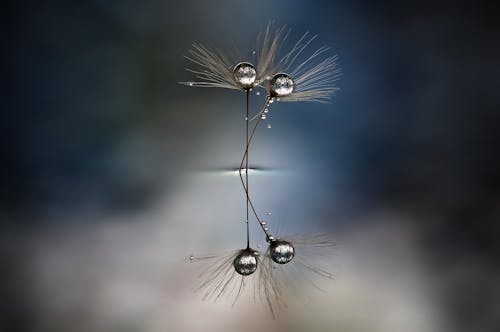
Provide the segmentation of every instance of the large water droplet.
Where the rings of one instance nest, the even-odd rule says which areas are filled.
[[[241,251],[235,258],[233,262],[233,265],[237,273],[244,276],[249,275],[255,272],[257,268],[257,259],[255,254],[256,250],[250,249],[245,249]]]
[[[249,63],[245,62],[241,62],[235,66],[233,73],[236,81],[242,88],[247,89],[251,88],[256,78],[256,71],[253,65]]]
[[[292,79],[288,74],[283,73],[279,73],[275,75],[274,75],[271,81],[271,94],[277,97],[281,96],[285,96],[291,94],[293,91],[294,87],[294,83]]]
[[[273,261],[279,264],[285,264],[289,262],[293,259],[294,255],[294,247],[290,242],[281,240],[277,240],[271,242],[269,250],[270,250],[270,255]]]

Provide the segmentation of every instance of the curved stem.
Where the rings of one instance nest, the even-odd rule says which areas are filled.
[[[248,229],[248,205],[250,207],[266,237],[266,241],[272,239],[273,237],[266,226],[265,227],[266,223],[262,221],[257,212],[253,204],[249,194],[248,185],[248,153],[249,147],[252,141],[257,128],[261,121],[266,108],[268,108],[271,100],[271,98],[268,94],[265,99],[264,105],[261,110],[257,114],[257,120],[252,130],[250,135],[248,136],[248,111],[247,114],[246,120],[247,126],[247,141],[245,150],[239,169],[239,174],[242,185],[246,194],[247,200],[247,231]],[[243,178],[242,171],[243,166],[244,162],[246,166],[245,170],[246,184]]]

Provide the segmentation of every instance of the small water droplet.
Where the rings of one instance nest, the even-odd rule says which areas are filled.
[[[264,231],[268,231],[268,227],[264,227],[264,229],[263,227]]]
[[[258,97],[260,95],[260,91],[257,91],[256,94]]]
[[[195,260],[195,259],[194,255],[190,255],[189,258],[189,259],[191,262]]]
[[[274,102],[274,98],[271,98],[269,101],[269,103],[273,103]]]
[[[264,108],[264,113],[266,113],[266,115],[269,111],[270,110],[266,108],[265,110]]]
[[[261,225],[265,225],[268,223],[265,221],[261,221],[260,223]]]
[[[267,212],[267,215],[271,216],[272,214],[272,212]]]
[[[188,86],[192,86],[195,84],[192,82],[188,82]]]
[[[270,129],[272,128],[271,124],[267,124],[267,128]]]
[[[252,53],[252,55],[255,55],[256,54],[256,50],[253,50]]]
[[[248,117],[245,117],[245,121],[248,121]],[[245,150],[246,150],[246,149],[245,148]]]
[[[276,98],[277,101],[280,101],[280,98]]]
[[[264,114],[261,116],[261,119],[266,119],[267,116]]]

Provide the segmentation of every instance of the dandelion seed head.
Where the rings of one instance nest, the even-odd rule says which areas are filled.
[[[254,84],[257,75],[255,67],[251,64],[247,62],[241,62],[235,66],[234,71],[234,77],[237,83],[240,84],[243,89],[249,89],[254,86]]]
[[[237,255],[233,261],[233,265],[236,272],[241,275],[245,276],[253,274],[257,268],[257,257],[259,256],[258,252],[252,249],[248,248],[243,250]]]
[[[294,82],[292,78],[287,74],[283,73],[279,73],[275,75],[274,75],[270,82],[271,95],[277,97],[281,97],[289,95],[293,92],[294,88]]]
[[[279,240],[271,241],[269,249],[269,254],[273,261],[279,264],[284,264],[288,263],[293,259],[295,254],[295,250],[293,246],[289,241]]]

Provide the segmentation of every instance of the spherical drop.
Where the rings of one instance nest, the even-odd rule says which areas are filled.
[[[240,251],[240,253],[234,258],[233,265],[237,273],[244,276],[250,275],[256,271],[257,267],[257,260],[258,252],[252,249],[245,249]]]
[[[291,77],[287,74],[283,73],[279,73],[279,74],[274,75],[271,81],[271,94],[276,97],[279,97],[286,96],[292,93],[294,88],[294,82]]]
[[[240,84],[243,89],[249,89],[254,86],[253,85],[256,79],[256,71],[253,65],[249,63],[245,62],[241,62],[235,66],[233,73],[234,73],[234,77],[237,83]]]
[[[284,264],[288,263],[293,259],[294,255],[294,247],[290,242],[281,240],[276,240],[271,242],[270,247],[270,255],[273,261],[279,264]]]

